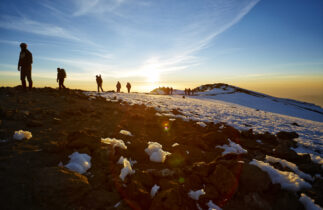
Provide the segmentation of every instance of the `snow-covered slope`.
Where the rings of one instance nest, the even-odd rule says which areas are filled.
[[[195,88],[197,97],[202,98],[214,99],[233,103],[260,110],[282,114],[297,117],[316,121],[323,122],[323,109],[320,107],[309,103],[288,99],[279,98],[243,89],[233,86],[218,83],[218,84],[209,85],[205,85]]]
[[[267,131],[271,133],[276,133],[280,131],[294,131],[299,134],[299,138],[296,139],[298,146],[295,152],[302,153],[307,153],[311,154],[312,160],[321,164],[323,164],[323,123],[311,120],[303,119],[299,117],[288,116],[288,111],[286,115],[269,112],[248,107],[237,104],[214,99],[209,99],[203,96],[189,97],[184,98],[180,95],[164,96],[166,95],[155,95],[135,93],[128,94],[122,93],[104,93],[100,95],[106,97],[108,101],[116,102],[120,99],[132,105],[137,104],[145,104],[146,106],[155,108],[161,115],[173,118],[180,118],[184,120],[191,120],[201,122],[212,122],[216,123],[220,122],[224,122],[238,129],[243,130],[252,128],[255,132],[262,133]],[[281,108],[281,110],[287,110],[292,106],[285,108]],[[177,110],[175,115],[173,110]],[[321,116],[318,112],[317,116]],[[93,93],[89,92],[90,96]],[[306,111],[310,113],[312,111]],[[117,100],[114,99],[116,96]],[[267,103],[263,101],[262,103]]]

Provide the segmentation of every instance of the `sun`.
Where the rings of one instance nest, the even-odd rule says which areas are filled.
[[[146,78],[147,76],[147,81],[150,83],[155,83],[159,81],[159,73],[155,71],[156,72],[151,72],[147,73]]]

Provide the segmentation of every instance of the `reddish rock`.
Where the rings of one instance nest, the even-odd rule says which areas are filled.
[[[202,135],[201,138],[207,145],[212,146],[227,144],[228,144],[228,135],[214,131],[212,131]]]
[[[188,197],[187,192],[180,188],[172,188],[170,189],[163,190],[159,192],[158,192],[154,198],[153,199],[151,205],[149,209],[152,210],[163,210],[167,209],[172,210],[179,210],[177,209],[188,210],[195,209],[196,205],[194,200]]]
[[[240,178],[239,187],[239,191],[246,192],[246,193],[251,192],[262,192],[268,189],[271,184],[271,180],[266,172],[262,171],[261,169],[256,166],[245,163],[247,164],[243,164]]]
[[[41,208],[46,209],[62,209],[73,208],[73,205],[78,204],[82,201],[84,197],[91,189],[88,182],[87,178],[84,176],[75,172],[70,171],[64,168],[58,167],[45,167],[47,168],[38,169],[34,177],[33,184],[34,193],[33,196],[39,201]]]
[[[232,174],[230,170],[229,170],[224,166],[222,164],[218,164],[215,169],[208,178],[210,184],[214,185],[218,192],[219,192],[220,196],[228,198],[232,197],[237,190],[238,186],[238,181],[236,177]]]
[[[87,132],[83,131],[77,131],[69,134],[67,138],[66,146],[71,149],[76,149],[76,150],[84,148],[88,148],[91,152],[93,152],[101,146],[101,143],[99,138],[92,135],[89,135]]]

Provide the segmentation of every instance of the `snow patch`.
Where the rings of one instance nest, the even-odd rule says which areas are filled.
[[[207,125],[203,122],[196,122],[196,124],[202,126],[202,127],[206,127]]]
[[[91,156],[87,155],[89,154],[75,152],[70,155],[69,156],[70,160],[68,164],[65,165],[65,167],[72,171],[79,172],[77,173],[83,174],[89,169],[91,168]]]
[[[262,141],[258,139],[259,140],[256,140],[257,143],[262,144],[264,143]]]
[[[127,149],[127,147],[124,142],[125,141],[113,138],[101,138],[101,142],[107,144],[109,144],[113,146],[113,148],[118,147],[120,147],[122,149]]]
[[[19,130],[20,131],[15,131],[14,136],[13,134],[13,139],[17,140],[21,140],[25,139],[30,140],[28,139],[32,138],[32,136],[31,132],[27,131]]]
[[[207,204],[207,205],[209,208],[209,210],[222,210],[220,207],[215,204],[210,200],[209,201]]]
[[[126,158],[123,158],[123,165],[124,167],[122,168],[119,176],[122,181],[124,181],[125,177],[128,175],[134,174],[135,172],[136,171],[132,169],[131,164]]]
[[[120,201],[114,205],[114,208],[120,207],[119,206],[121,203],[121,201]]]
[[[179,146],[179,144],[177,143],[175,143],[171,146],[174,147]]]
[[[314,200],[307,196],[303,193],[302,193],[300,198],[299,199],[299,200],[304,206],[306,210],[322,210],[322,208],[318,205],[314,203]]]
[[[124,159],[125,159],[122,155],[117,162],[117,164],[124,164]],[[132,166],[138,162],[135,160],[131,160],[131,159],[130,157],[129,161],[131,165]]]
[[[205,193],[204,189],[199,189],[201,190],[194,191],[192,190],[188,193],[189,197],[195,200],[199,200],[199,198],[200,196],[205,194]]]
[[[155,184],[152,188],[150,194],[152,199],[154,196],[155,196],[160,187],[161,186],[159,186]]]
[[[131,132],[124,130],[120,130],[120,134],[126,135],[129,136],[133,136],[131,133]]]
[[[231,153],[238,154],[242,154],[247,153],[247,150],[243,149],[240,145],[233,142],[229,139],[228,138],[229,144],[229,145],[216,146],[216,148],[220,148],[225,150],[222,153],[222,155],[231,154]]]
[[[290,169],[294,172],[299,176],[304,179],[311,181],[314,181],[313,177],[308,174],[305,173],[299,170],[296,164],[293,163],[286,160],[270,156],[266,155],[265,160],[267,161],[265,162],[275,163],[279,163],[284,167],[286,167]]]
[[[170,118],[169,121],[175,121],[177,119],[173,118]]]
[[[305,181],[296,174],[292,172],[285,171],[281,171],[277,169],[276,169],[268,163],[267,163],[253,159],[253,160],[249,162],[249,164],[254,165],[258,167],[262,170],[268,173],[269,177],[270,177],[273,184],[279,183],[283,189],[294,191],[298,191],[303,188],[311,188],[311,185]]]
[[[172,154],[163,150],[162,149],[162,145],[157,142],[148,142],[148,146],[145,150],[146,153],[150,156],[150,160],[154,162],[159,162],[163,163],[168,155]]]

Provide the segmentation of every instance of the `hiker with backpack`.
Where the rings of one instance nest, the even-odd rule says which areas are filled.
[[[102,86],[103,81],[101,75],[97,76],[99,75],[96,75],[96,80],[97,84],[98,92],[100,92],[100,88],[102,92],[104,92]]]
[[[65,89],[66,87],[64,85],[64,81],[66,77],[66,73],[64,69],[58,68],[57,69],[57,81],[59,84],[59,91],[61,88]]]
[[[130,93],[131,85],[128,81],[126,87],[128,91],[128,93]]]
[[[121,83],[118,81],[116,86],[118,94],[120,91],[121,87]]]

